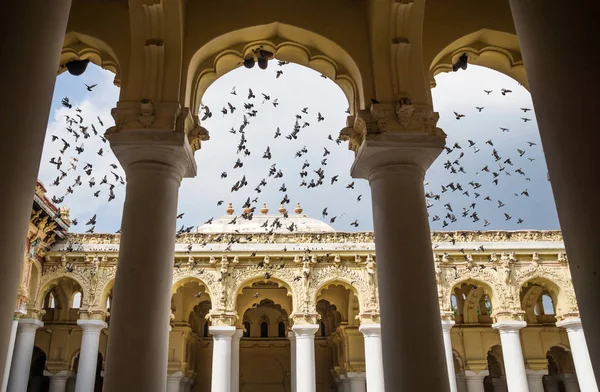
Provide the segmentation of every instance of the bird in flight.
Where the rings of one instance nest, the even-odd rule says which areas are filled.
[[[93,88],[97,86],[97,84],[89,85],[85,84],[87,91],[90,91],[91,92]]]

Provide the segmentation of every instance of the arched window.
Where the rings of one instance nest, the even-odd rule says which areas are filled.
[[[109,310],[110,310],[111,306],[111,299],[109,295],[106,300],[106,309]]]
[[[244,328],[243,337],[250,337],[251,325],[249,321],[244,321],[243,326],[244,324]]]
[[[75,309],[79,309],[81,306],[82,296],[81,292],[75,292],[73,296],[72,304],[72,308]]]
[[[209,335],[209,324],[207,320],[204,325],[203,333],[203,337],[208,337]]]
[[[281,338],[286,337],[286,330],[285,325],[283,321],[280,321],[278,324],[278,336]]]
[[[56,303],[54,295],[52,291],[50,291],[47,295],[44,301],[44,308],[47,309],[53,309],[56,307]]]
[[[480,302],[478,312],[479,315],[485,315],[490,316],[492,313],[492,305],[488,295],[484,294]]]
[[[452,294],[451,297],[451,309],[455,316],[458,315],[458,305],[456,295]]]
[[[267,338],[268,336],[268,324],[266,321],[262,321],[260,325],[260,334],[261,338]]]
[[[547,315],[551,315],[555,314],[555,311],[553,301],[551,297],[547,294],[543,294],[542,297],[542,304],[543,314]]]
[[[326,331],[325,324],[322,320],[320,323],[321,336],[324,337],[326,336]]]

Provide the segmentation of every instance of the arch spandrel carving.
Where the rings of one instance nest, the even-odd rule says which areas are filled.
[[[332,265],[322,268],[315,268],[312,275],[308,293],[311,303],[311,312],[315,313],[316,307],[317,297],[322,290],[332,284],[341,283],[353,288],[353,293],[357,295],[359,302],[359,315],[367,310],[374,311],[378,311],[378,305],[377,300],[372,297],[377,294],[376,287],[371,287],[368,280],[367,273],[363,269],[353,268],[346,266],[339,266]]]
[[[575,294],[568,270],[568,268],[559,268],[547,266],[540,266],[532,265],[516,271],[515,276],[515,285],[520,288],[524,286],[529,282],[537,283],[548,289],[556,298],[556,307],[555,311],[558,319],[567,315],[578,315],[578,308]]]

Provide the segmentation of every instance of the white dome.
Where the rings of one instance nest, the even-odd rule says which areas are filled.
[[[253,215],[251,220],[232,213],[213,220],[210,224],[203,224],[197,228],[197,233],[265,233],[273,230],[273,233],[307,233],[336,232],[333,228],[323,221],[311,218],[305,214],[292,212],[288,213],[287,219],[283,214],[262,214],[257,212]],[[272,226],[277,220],[281,225],[281,227],[276,227]],[[292,224],[294,225],[293,230],[289,230]]]

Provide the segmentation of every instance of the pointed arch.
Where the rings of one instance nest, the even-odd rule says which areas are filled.
[[[105,42],[89,35],[74,31],[71,31],[65,35],[63,47],[60,58],[59,69],[59,74],[66,71],[66,63],[75,60],[88,60],[104,69],[107,69],[115,74],[114,84],[120,87],[121,83],[121,68],[115,51]]]
[[[293,313],[295,306],[295,300],[294,291],[291,285],[287,282],[281,279],[275,277],[271,277],[267,280],[263,276],[246,279],[238,285],[233,297],[233,309],[238,312],[238,316],[242,316],[247,309],[251,307],[253,303],[260,303],[265,300],[269,300],[280,306],[289,316]],[[267,293],[259,292],[257,297],[244,298],[243,293],[244,289],[251,288],[254,283],[269,282],[275,283],[279,286],[277,287],[286,289],[288,297],[291,297],[291,306],[283,301],[278,301]]]
[[[336,83],[344,92],[348,100],[351,114],[360,109],[364,109],[364,91],[361,73],[355,61],[341,46],[319,34],[294,26],[278,22],[248,27],[224,34],[211,40],[196,51],[190,60],[187,72],[185,95],[185,105],[190,107],[193,113],[197,113],[204,93],[209,86],[222,75],[240,66],[246,54],[253,49],[261,45],[274,53],[274,57],[280,60],[293,62],[306,66],[324,74]]]
[[[529,90],[529,86],[517,36],[513,34],[489,29],[482,29],[457,39],[446,47],[435,56],[429,68],[431,86],[435,87],[434,77],[441,72],[452,72],[452,66],[463,53],[467,55],[469,64],[481,65],[495,70],[511,77]]]

